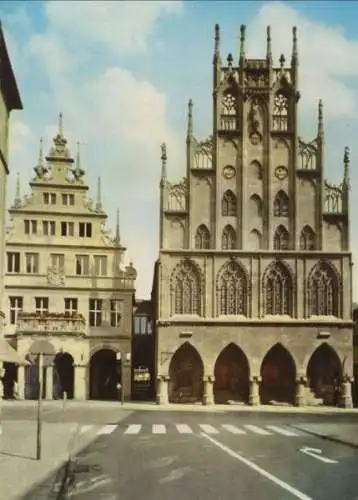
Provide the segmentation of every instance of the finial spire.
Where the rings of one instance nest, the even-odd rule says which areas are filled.
[[[214,53],[214,57],[213,62],[216,63],[220,61],[220,28],[219,24],[215,24],[215,38]]]
[[[344,150],[344,176],[343,183],[345,187],[349,189],[350,187],[350,152],[349,147],[346,146]]]
[[[244,62],[246,56],[245,55],[245,41],[246,27],[245,25],[241,25],[240,30],[240,62]]]
[[[297,34],[297,28],[295,25],[292,30],[293,38],[292,52],[291,65],[294,66],[298,64],[298,53]]]
[[[79,168],[80,168],[80,143],[77,139],[76,144],[76,167]]]
[[[188,102],[188,116],[187,135],[189,139],[193,134],[193,102],[191,98]]]
[[[269,26],[268,25],[266,29],[267,37],[266,56],[268,63],[272,63],[272,55],[271,36],[271,27]]]
[[[161,148],[162,153],[161,156],[162,165],[161,174],[161,180],[162,182],[166,180],[167,178],[167,151],[166,144],[164,143],[162,143]]]
[[[119,214],[119,210],[117,207],[116,216],[116,228],[115,239],[115,243],[118,244],[120,243],[120,229]]]
[[[97,183],[97,197],[96,210],[100,211],[101,209],[102,211],[102,205],[101,188],[101,178],[99,175]]]
[[[20,174],[21,173],[17,172],[16,181],[16,185],[15,198],[14,202],[16,208],[17,207],[21,205],[21,189],[20,178]]]
[[[318,130],[317,134],[320,139],[322,140],[324,137],[324,128],[323,109],[323,103],[321,99],[320,98],[318,105]]]
[[[43,139],[41,136],[40,141],[39,152],[38,165],[39,166],[43,166],[44,164],[44,158],[43,143]]]
[[[61,136],[63,136],[63,115],[61,111],[59,114],[58,130],[58,134]]]

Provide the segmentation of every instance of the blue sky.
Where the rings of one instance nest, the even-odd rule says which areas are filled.
[[[340,183],[343,171],[343,152],[345,144],[351,146],[352,184],[352,213],[358,209],[353,193],[358,190],[357,160],[358,154],[355,142],[358,134],[358,35],[355,27],[358,14],[358,2],[239,2],[231,1],[149,2],[73,2],[2,1],[0,5],[0,13],[25,109],[21,112],[14,112],[11,125],[10,164],[11,172],[8,204],[13,200],[15,172],[21,172],[23,195],[37,159],[39,137],[44,136],[47,151],[55,131],[58,112],[63,111],[65,132],[74,155],[76,140],[82,142],[82,161],[87,173],[87,182],[95,188],[98,174],[102,176],[102,198],[109,215],[109,225],[113,227],[117,205],[120,209],[122,241],[128,247],[127,258],[132,260],[139,273],[137,282],[138,296],[147,297],[151,288],[153,264],[158,250],[158,226],[160,155],[160,143],[167,141],[169,180],[177,180],[185,174],[185,140],[187,100],[194,99],[195,134],[199,139],[211,133],[212,54],[215,22],[221,25],[223,58],[230,52],[238,56],[240,24],[247,24],[247,53],[249,57],[262,57],[265,52],[265,26],[271,24],[274,56],[277,61],[282,52],[290,58],[292,25],[297,25],[300,57],[300,133],[306,139],[312,139],[316,133],[317,102],[320,97],[324,100],[326,143],[326,176],[331,182]],[[358,255],[358,237],[352,224],[352,249],[355,259]]]

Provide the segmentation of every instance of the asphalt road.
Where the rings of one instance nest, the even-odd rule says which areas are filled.
[[[224,500],[228,499],[283,500],[297,498],[301,500],[358,500],[358,450],[317,438],[297,430],[294,425],[298,415],[278,414],[280,415],[232,413],[154,412],[138,411],[130,414],[117,425],[113,423],[102,426],[82,424],[78,426],[80,436],[93,431],[93,438],[88,446],[75,456],[74,482],[66,497],[78,500],[140,500],[184,500]],[[317,421],[317,416],[307,416],[306,421]]]

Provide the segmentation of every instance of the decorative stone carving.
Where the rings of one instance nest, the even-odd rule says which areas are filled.
[[[248,114],[248,130],[250,142],[254,145],[258,145],[262,140],[262,136],[259,130],[260,124],[258,117],[258,104],[256,100],[253,100]]]
[[[65,286],[65,277],[64,273],[59,270],[55,267],[48,267],[47,277],[47,281],[49,285],[58,287],[62,287]]]
[[[76,313],[71,315],[64,313],[57,314],[53,313],[42,314],[36,313],[19,313],[16,333],[23,334],[48,334],[46,335],[62,334],[69,335],[67,334],[84,335],[85,333],[85,318],[80,314]]]

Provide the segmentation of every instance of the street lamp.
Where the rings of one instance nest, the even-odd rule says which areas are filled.
[[[130,362],[131,358],[131,353],[129,352],[117,352],[116,355],[116,360],[120,362],[120,377],[121,383],[118,383],[117,388],[120,389],[121,393],[121,404],[123,407],[124,403],[124,371],[123,369],[124,361],[129,362]]]

